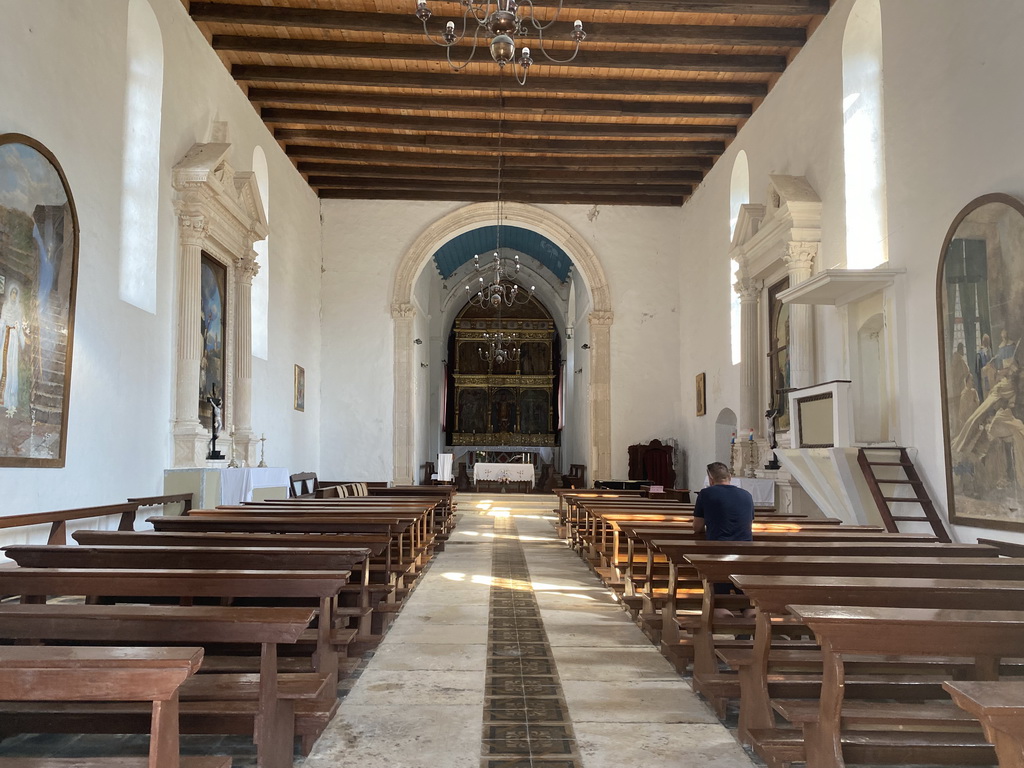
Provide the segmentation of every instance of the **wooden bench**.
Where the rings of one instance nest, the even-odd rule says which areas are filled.
[[[1001,658],[1019,656],[1024,645],[1024,611],[998,611],[908,608],[792,605],[788,609],[815,632],[823,652],[823,672],[820,702],[810,709],[776,704],[776,709],[786,718],[802,724],[806,761],[817,768],[840,768],[845,765],[843,746],[843,724],[858,716],[844,708],[845,656],[849,654],[943,656],[974,658],[977,679],[996,679]],[[992,748],[980,736],[966,741],[961,752],[947,749],[941,756],[922,752],[898,755],[905,762],[933,762],[936,757],[946,762],[977,761],[979,751],[987,754],[990,762],[994,759]],[[871,726],[881,719],[877,710],[863,721]],[[887,733],[883,731],[876,736],[878,743],[887,744]],[[894,744],[893,751],[898,753],[900,745]]]
[[[78,643],[118,643],[165,645],[168,639],[204,647],[209,662],[212,648],[224,644],[257,644],[260,649],[258,674],[203,673],[189,678],[180,688],[180,728],[183,732],[251,735],[256,743],[258,764],[267,768],[288,768],[291,764],[296,731],[310,739],[323,728],[338,706],[335,698],[325,707],[322,697],[328,685],[328,676],[318,673],[279,674],[277,660],[278,645],[298,642],[315,613],[305,608],[249,608],[214,606],[72,605],[50,604],[0,604],[0,638],[9,642],[70,641]],[[149,730],[149,708],[128,702],[114,704],[72,703],[58,699],[50,702],[0,704],[0,737],[21,733],[141,733]],[[297,727],[296,702],[312,704],[302,715],[302,727]]]
[[[136,701],[149,703],[151,709],[149,759],[61,758],[0,758],[2,768],[54,768],[75,766],[81,768],[143,768],[230,768],[230,757],[181,758],[179,754],[178,691],[182,684],[198,670],[203,658],[202,648],[47,647],[38,646],[0,647],[0,700],[10,702],[55,701]]]
[[[955,703],[980,721],[987,739],[994,745],[999,763],[999,768],[1024,768],[1024,682],[1016,681],[958,681],[944,683],[944,687]]]

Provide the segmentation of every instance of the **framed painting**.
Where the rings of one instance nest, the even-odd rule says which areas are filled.
[[[1021,375],[1024,353],[1020,343],[1024,332],[1024,320],[1019,309],[1024,303],[1024,203],[1008,195],[994,194],[975,199],[957,215],[947,234],[940,254],[937,284],[940,378],[949,517],[955,523],[1010,530],[1024,530],[1024,379]]]
[[[40,143],[22,134],[1,134],[0,139],[0,356],[0,467],[61,467],[65,465],[74,329],[79,233],[77,214],[67,180],[55,156]]]
[[[703,372],[696,375],[696,416],[700,417],[706,415],[706,374]]]
[[[294,367],[294,409],[304,413],[305,403],[305,375],[304,368],[296,364]]]
[[[791,385],[789,354],[790,329],[789,320],[789,306],[778,299],[778,295],[790,287],[789,276],[768,288],[769,335],[768,340],[768,359],[770,392],[769,397],[769,408],[776,410],[775,424],[778,431],[787,431],[790,427],[790,416],[788,406],[788,395]]]
[[[202,425],[210,425],[213,409],[210,398],[219,398],[222,413],[227,413],[227,404],[225,400],[226,362],[225,346],[226,332],[225,323],[227,304],[226,294],[227,274],[226,267],[204,251],[201,258],[201,320],[200,324],[202,339],[200,370],[199,414]]]

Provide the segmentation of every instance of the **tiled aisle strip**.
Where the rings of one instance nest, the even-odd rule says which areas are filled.
[[[495,520],[495,541],[493,545],[482,754],[482,768],[581,768],[572,726],[532,585],[514,518],[501,516]]]

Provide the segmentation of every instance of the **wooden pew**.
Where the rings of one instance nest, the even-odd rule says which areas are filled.
[[[71,536],[81,545],[191,547],[291,547],[303,549],[367,548],[371,554],[368,573],[353,568],[354,578],[342,588],[339,615],[352,617],[359,635],[353,645],[364,650],[378,643],[387,619],[379,617],[388,612],[381,606],[382,599],[394,603],[397,585],[407,571],[407,567],[398,565],[392,551],[392,538],[390,534],[282,534],[194,532],[162,532],[78,531]]]
[[[332,629],[342,629],[347,617],[357,618],[360,624],[352,633],[354,638],[364,641],[370,639],[372,612],[369,559],[373,551],[367,547],[345,548],[309,548],[297,546],[238,547],[208,546],[181,546],[158,546],[161,533],[142,533],[133,537],[153,546],[107,544],[70,546],[22,545],[4,548],[4,553],[21,566],[41,568],[187,569],[228,570],[308,570],[356,573],[356,585],[349,582],[342,590],[358,585],[360,597],[356,611],[335,605],[332,612],[335,624]],[[105,532],[105,536],[93,537],[110,539],[112,534],[125,535],[120,532]],[[335,644],[339,645],[340,635],[335,631]]]
[[[183,606],[20,604],[0,604],[0,638],[9,641],[71,641],[79,643],[110,643],[165,644],[168,638],[208,647],[223,643],[257,644],[260,648],[260,667],[258,675],[198,674],[181,685],[179,719],[182,732],[242,734],[253,735],[259,768],[287,768],[291,766],[296,726],[296,704],[321,701],[328,679],[323,674],[278,674],[277,646],[297,642],[315,614],[306,608],[250,608],[211,606]],[[142,733],[149,729],[149,708],[128,702],[114,705],[76,704],[58,700],[35,704],[20,702],[0,705],[0,737],[21,733]],[[321,729],[327,721],[319,704],[301,716],[312,721],[304,728]]]
[[[734,575],[733,580],[758,608],[753,647],[749,652],[731,651],[718,654],[739,670],[740,693],[740,739],[752,744],[751,730],[773,728],[774,722],[768,692],[768,676],[777,648],[772,647],[771,624],[777,617],[787,615],[786,606],[795,602],[847,605],[983,608],[988,609],[1024,608],[1024,562],[1006,563],[998,558],[953,560],[945,558],[921,558],[906,562],[876,560],[873,566],[860,562],[867,558],[849,559],[849,573],[886,573],[886,577],[811,575],[806,568],[792,567],[780,570],[803,571],[802,575]],[[788,652],[783,655],[788,669],[820,672],[820,653],[800,657]],[[830,572],[837,573],[844,568],[840,562]],[[824,574],[831,564],[818,568]],[[969,581],[950,581],[951,577]],[[795,562],[801,558],[785,558]]]
[[[45,647],[37,646],[0,647],[0,700],[14,702],[59,701],[137,701],[149,703],[151,708],[149,759],[59,758],[0,759],[0,766],[30,768],[143,768],[230,768],[230,757],[211,757],[181,758],[179,754],[178,691],[182,684],[199,669],[203,655],[202,648]]]
[[[998,673],[999,659],[1019,656],[1024,643],[1024,612],[942,609],[792,605],[788,609],[813,630],[822,647],[824,659],[821,699],[816,712],[782,711],[783,716],[802,723],[807,762],[817,768],[842,768],[844,761],[843,720],[850,715],[844,711],[845,654],[945,656],[974,658],[978,679],[994,679]],[[903,762],[965,761],[948,743],[942,743],[939,750],[931,752],[919,745],[902,755]],[[883,733],[895,751],[899,749],[899,739]],[[963,747],[968,752],[978,745],[973,741]]]
[[[349,578],[348,571],[242,571],[170,569],[17,568],[0,572],[0,593],[22,596],[22,602],[44,602],[48,596],[84,596],[88,598],[115,598],[140,601],[156,598],[170,598],[191,603],[202,598],[257,600],[291,600],[308,601],[317,606],[319,621],[301,639],[313,645],[312,668],[326,678],[329,690],[334,691],[338,681],[338,647],[352,639],[348,634],[338,638],[333,611],[337,595]]]
[[[689,558],[697,553],[738,555],[748,551],[769,554],[836,557],[855,552],[867,556],[881,556],[886,558],[932,556],[939,552],[962,556],[969,553],[979,556],[986,551],[995,554],[991,549],[976,545],[955,545],[941,544],[927,536],[923,541],[897,534],[867,534],[861,537],[820,537],[814,534],[801,533],[776,537],[776,541],[734,542],[710,542],[701,540],[669,539],[649,539],[648,567],[652,568],[653,553],[662,553],[668,560],[668,582],[661,606],[661,650],[682,671],[693,658],[696,671],[698,646],[701,654],[701,675],[710,675],[716,667],[713,633],[707,633],[698,645],[692,637],[682,637],[675,618],[679,608],[677,594],[683,577],[700,578]],[[701,621],[712,612],[720,599],[704,588],[703,582],[698,582]],[[700,626],[700,622],[691,622],[690,630]],[[653,582],[653,576],[648,575],[648,586]],[[768,551],[773,544],[776,548]]]
[[[956,704],[980,721],[987,739],[994,745],[999,763],[999,768],[1024,768],[1024,683],[1017,681],[980,682],[976,681],[949,681],[943,685]]]

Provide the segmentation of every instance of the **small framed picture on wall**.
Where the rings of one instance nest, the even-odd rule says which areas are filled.
[[[700,417],[706,415],[706,390],[705,386],[706,380],[706,374],[703,372],[696,375],[696,416]]]
[[[303,412],[305,408],[305,375],[304,368],[296,364],[294,367],[294,409]]]

